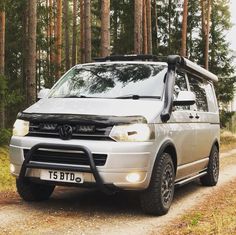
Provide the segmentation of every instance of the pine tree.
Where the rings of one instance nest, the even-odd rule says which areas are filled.
[[[77,5],[77,0],[73,0],[73,26],[72,43],[72,65],[74,66],[77,62],[77,57],[76,59],[77,51],[77,7],[78,3]]]
[[[151,6],[151,0],[147,0],[146,7],[147,23],[147,40],[148,54],[152,54],[152,21]]]
[[[142,29],[143,33],[143,51],[142,49],[143,54],[147,54],[148,50],[148,40],[147,36],[148,38],[147,33],[147,9],[146,0],[143,0],[143,7],[142,14],[143,12],[142,16],[143,15],[142,19],[143,25]]]
[[[188,0],[184,0],[183,11],[182,27],[182,31],[181,48],[181,56],[186,57],[187,55],[187,28],[188,22],[187,24],[188,12]]]
[[[84,0],[80,0],[80,62],[83,63],[85,62],[85,22],[84,5]]]
[[[64,24],[64,30],[65,28],[64,35],[65,52],[65,59],[66,71],[70,69],[70,48],[69,31],[69,24],[68,7],[68,0],[64,0],[63,3],[63,12],[64,18],[63,16]]]
[[[156,0],[155,0],[152,2],[153,8],[152,6],[153,10],[153,12],[154,18],[153,16],[154,21],[154,25],[153,36],[154,34],[153,40],[154,52],[155,50],[157,51],[159,46],[158,37],[158,22],[157,7]]]
[[[84,0],[85,2],[84,8],[85,22],[85,26],[84,30],[85,36],[85,62],[91,62],[91,7],[90,0]]]
[[[134,52],[138,54],[140,54],[142,51],[142,0],[134,0]]]
[[[27,90],[26,97],[26,101],[28,106],[35,102],[36,100],[36,38],[37,18],[37,0],[28,0],[28,32],[27,45],[26,66],[26,92]]]
[[[110,0],[102,0],[101,3],[101,51],[100,53],[102,57],[108,56],[110,53]]]
[[[4,101],[5,81],[4,77],[5,65],[5,13],[4,6],[1,6],[0,11],[0,129],[5,127],[5,105]]]
[[[61,69],[62,51],[62,0],[57,0],[57,18],[56,35],[56,78],[59,79],[61,75]]]
[[[204,53],[204,63],[205,69],[208,69],[209,65],[209,54],[208,56],[209,50],[209,37],[210,29],[211,11],[211,0],[201,0],[201,7],[202,25],[202,33],[203,37]]]

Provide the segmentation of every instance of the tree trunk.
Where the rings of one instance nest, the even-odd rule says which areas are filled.
[[[84,7],[84,0],[80,0],[80,63],[84,63],[85,59],[85,24]]]
[[[0,76],[4,76],[5,64],[5,11],[0,9]],[[5,127],[5,112],[4,95],[4,89],[2,92],[0,89],[0,129]]]
[[[168,35],[169,33],[168,38],[168,53],[171,54],[171,22],[172,24],[171,19],[171,8],[172,0],[167,1],[169,2],[168,5]]]
[[[66,71],[70,69],[70,50],[69,33],[69,27],[68,10],[68,0],[64,0],[63,3],[64,22],[65,32],[64,31],[65,48],[65,59],[66,67]]]
[[[27,94],[27,104],[28,106],[32,104],[36,101],[36,37],[37,17],[37,0],[28,0],[28,43],[28,47],[26,61],[26,78],[27,84],[26,82],[27,87],[27,91],[26,96]]]
[[[4,75],[5,63],[5,12],[4,10],[0,10],[0,75]]]
[[[50,46],[50,66],[51,68],[54,61],[54,57],[53,42],[54,33],[53,22],[53,5],[52,0],[49,0],[49,30]],[[53,75],[51,69],[50,67],[50,75],[51,76]]]
[[[47,79],[45,79],[45,86],[47,87],[49,86],[50,70],[50,30],[49,28],[51,27],[47,27],[46,36],[46,41],[47,45],[46,54],[47,72]],[[47,25],[50,25],[50,6],[49,1],[51,0],[46,0],[46,7],[48,12],[47,19]]]
[[[210,28],[211,10],[211,0],[201,0],[201,6],[202,24],[203,44],[204,46],[204,65],[205,69],[207,69],[208,71],[209,63],[209,40]]]
[[[206,34],[206,19],[205,16],[206,18],[205,11],[206,11],[205,6],[205,0],[201,0],[201,11],[202,25],[202,31],[204,38]]]
[[[57,19],[56,42],[56,79],[59,79],[61,76],[61,66],[62,48],[62,0],[57,0]]]
[[[151,6],[151,0],[147,0],[146,6],[147,22],[147,42],[148,50],[148,54],[152,54],[152,21]]]
[[[182,28],[182,32],[181,49],[181,56],[186,57],[187,55],[187,25],[188,9],[188,0],[184,0],[183,13]]]
[[[114,24],[113,31],[114,29],[113,36],[113,52],[117,53],[118,49],[117,47],[118,35],[118,11],[117,2],[114,2],[114,14],[113,18],[114,20]]]
[[[106,57],[106,56],[110,55],[110,0],[102,0],[101,5],[101,51],[100,53],[102,57]]]
[[[154,44],[157,48],[159,47],[158,38],[158,22],[157,9],[156,0],[154,0],[153,3],[153,7],[155,22],[155,33]]]
[[[140,0],[134,0],[134,51],[136,54],[140,54],[142,50],[142,1]]]
[[[72,48],[72,65],[74,66],[77,62],[77,0],[73,0],[73,31]]]
[[[91,9],[90,0],[85,0],[84,12],[85,16],[85,62],[91,62]]]
[[[142,50],[143,54],[147,54],[148,50],[147,33],[147,11],[146,0],[143,0],[143,15],[142,13],[143,17],[143,52]]]
[[[205,46],[205,69],[209,70],[209,41],[210,31],[210,27],[211,11],[211,0],[208,0],[207,7],[207,16],[206,31],[206,37],[205,41],[206,39]]]

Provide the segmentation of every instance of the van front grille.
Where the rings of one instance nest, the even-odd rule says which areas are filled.
[[[84,153],[80,152],[61,152],[57,151],[41,150],[37,150],[33,155],[31,161],[41,162],[48,163],[70,164],[73,165],[89,165],[89,160],[87,156]],[[96,166],[104,166],[106,162],[107,158],[107,154],[93,154],[93,158]],[[24,156],[25,158],[29,150],[24,149]]]
[[[105,125],[91,124],[69,124],[72,133],[69,139],[82,139],[103,140],[112,140],[109,136],[112,126]],[[62,123],[55,123],[49,122],[51,123],[43,122],[32,122],[31,120],[28,136],[42,137],[51,138],[62,138],[60,134],[60,130],[63,126],[64,125],[69,125]]]

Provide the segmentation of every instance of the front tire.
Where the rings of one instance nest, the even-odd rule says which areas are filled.
[[[144,212],[148,214],[159,215],[163,215],[167,213],[171,205],[173,199],[174,191],[175,171],[173,162],[170,154],[166,153],[162,153],[160,157],[156,161],[153,170],[150,184],[147,190],[144,191],[140,196],[141,206]]]
[[[21,179],[16,179],[16,185],[17,191],[21,198],[26,201],[30,202],[31,201],[43,201],[49,199],[54,190],[55,186],[49,185],[40,184],[29,181],[31,180],[26,179],[20,180]]]
[[[207,169],[207,174],[200,178],[200,182],[205,186],[214,186],[217,184],[219,175],[219,152],[218,148],[214,145],[212,149],[209,157],[209,161]]]

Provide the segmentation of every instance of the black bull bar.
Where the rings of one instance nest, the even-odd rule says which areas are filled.
[[[55,144],[39,143],[41,144],[37,144],[31,148],[27,154],[23,163],[21,169],[19,176],[19,180],[24,180],[26,176],[26,172],[28,168],[35,169],[44,169],[68,171],[83,172],[92,173],[95,179],[96,184],[101,191],[107,194],[112,194],[116,191],[115,190],[108,188],[104,183],[102,178],[99,173],[94,161],[93,156],[91,152],[87,147],[79,145],[69,145]],[[89,160],[89,166],[91,167],[70,166],[56,165],[52,163],[43,163],[30,162],[32,158],[34,153],[41,148],[47,149],[62,150],[82,151]]]

